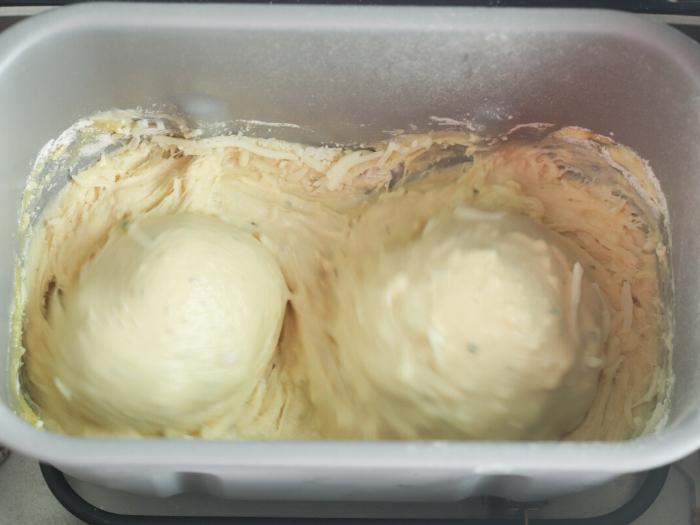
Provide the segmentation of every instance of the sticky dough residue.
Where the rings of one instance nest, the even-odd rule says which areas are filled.
[[[343,299],[336,294],[343,265],[361,231],[368,254],[403,236],[419,235],[440,212],[465,209],[527,217],[568,242],[576,262],[566,278],[586,284],[586,301],[600,301],[607,338],[600,352],[581,362],[597,381],[586,417],[563,435],[555,429],[485,436],[496,439],[627,439],[652,430],[663,419],[671,320],[665,316],[662,302],[668,277],[663,198],[645,163],[632,151],[583,129],[566,128],[532,140],[485,141],[470,133],[447,131],[401,136],[366,148],[315,147],[235,135],[198,139],[174,118],[142,119],[124,111],[95,117],[74,131],[82,141],[71,162],[70,180],[37,218],[38,194],[55,184],[55,179],[33,179],[25,198],[21,228],[27,247],[26,260],[18,268],[14,332],[14,371],[21,379],[17,389],[22,413],[28,420],[74,434],[165,435],[277,439],[282,438],[480,438],[446,423],[444,436],[418,431],[401,432],[391,420],[391,405],[373,407],[384,415],[378,419],[353,385],[352,369],[338,368],[339,341],[332,332]],[[264,242],[279,264],[289,292],[289,303],[279,343],[250,398],[246,417],[218,417],[187,430],[172,425],[146,431],[126,422],[108,425],[71,407],[70,384],[52,378],[52,325],[45,306],[73,288],[86,264],[98,254],[116,227],[138,219],[185,213],[210,215]],[[45,156],[39,172],[73,150],[60,143]],[[91,164],[79,158],[106,147],[108,152]],[[144,386],[134,389],[134,396],[149,396]],[[383,226],[397,226],[388,237]],[[568,296],[577,306],[582,298]]]

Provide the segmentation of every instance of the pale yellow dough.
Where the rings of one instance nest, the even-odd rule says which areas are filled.
[[[57,387],[37,398],[46,411],[71,430],[80,431],[79,421],[99,421],[108,432],[129,430],[144,434],[157,434],[166,428],[187,434],[225,416],[240,417],[266,368],[272,365],[288,294],[280,268],[268,249],[249,233],[241,231],[216,218],[190,214],[147,216],[116,226],[104,247],[81,270],[77,279],[49,297],[46,307],[49,327],[46,359],[33,361],[32,382]]]
[[[339,433],[353,438],[360,431],[365,438],[549,439],[561,436],[580,424],[595,394],[607,332],[607,311],[599,292],[584,274],[580,259],[567,241],[526,217],[459,207],[429,219],[417,238],[397,240],[396,230],[383,236],[396,244],[387,250],[367,250],[363,240],[376,225],[376,216],[360,222],[353,232],[348,259],[338,265],[339,278],[333,292],[342,305],[331,329],[338,346],[337,359],[338,381],[330,384],[323,405],[336,418]],[[364,419],[369,405],[376,416]],[[335,404],[335,397],[347,398],[347,403]],[[386,199],[378,207],[396,206]]]
[[[17,353],[13,373],[20,375],[25,417],[55,430],[79,435],[178,436],[271,439],[626,439],[652,430],[663,417],[667,321],[661,296],[667,253],[655,204],[661,204],[641,161],[633,152],[591,132],[569,128],[538,138],[489,143],[458,130],[399,136],[365,149],[320,148],[238,136],[192,139],[168,137],[163,129],[123,115],[99,117],[81,131],[87,138],[102,134],[123,145],[73,175],[33,228],[29,215],[23,221],[29,251],[20,266],[13,328]]]

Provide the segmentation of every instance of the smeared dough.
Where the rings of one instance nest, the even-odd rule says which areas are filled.
[[[29,404],[23,412],[26,418],[72,434],[151,435],[270,439],[343,438],[626,439],[652,430],[664,416],[667,317],[660,297],[666,275],[667,249],[663,242],[663,211],[643,162],[631,151],[586,130],[567,128],[541,138],[488,142],[459,130],[400,136],[366,149],[318,148],[239,136],[192,139],[166,136],[167,126],[150,126],[127,114],[101,116],[79,130],[88,138],[108,134],[110,143],[123,144],[87,168],[75,170],[66,186],[43,212],[37,225],[21,232],[31,242],[18,284],[13,330],[18,344],[13,372],[21,375]],[[119,356],[131,356],[134,377],[148,378],[155,369],[166,375],[167,362],[155,366],[149,358],[178,348],[177,342],[136,352],[137,341],[123,349],[112,308],[127,291],[131,277],[120,273],[121,263],[150,266],[147,247],[153,235],[135,233],[152,227],[163,234],[180,230],[177,217],[207,216],[213,231],[235,231],[226,242],[213,241],[190,262],[204,262],[208,251],[223,274],[207,273],[212,288],[226,288],[229,277],[264,260],[249,282],[229,283],[252,308],[239,318],[249,322],[225,326],[218,321],[236,317],[226,295],[213,294],[223,317],[199,318],[201,325],[227,339],[240,367],[214,370],[210,390],[195,377],[186,380],[184,359],[175,377],[191,382],[192,390],[142,389],[140,407],[109,394]],[[151,302],[134,303],[149,321],[142,327],[153,341],[162,316],[147,304],[168,304],[164,273],[154,273]],[[106,330],[88,330],[85,346],[78,335],[88,327],[75,317],[92,309]],[[241,269],[228,255],[245,246],[256,246]],[[106,386],[98,395],[80,389],[87,373],[87,384]],[[127,392],[130,379],[114,383],[115,392]],[[186,251],[180,251],[180,270],[189,269]],[[174,415],[181,409],[192,418],[185,424]],[[279,314],[288,298],[279,340]],[[274,259],[285,281],[282,285],[270,258]],[[32,210],[29,191],[24,214]],[[72,340],[64,349],[56,342]]]

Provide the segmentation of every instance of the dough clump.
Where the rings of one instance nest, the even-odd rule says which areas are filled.
[[[52,387],[33,394],[62,427],[75,431],[79,425],[96,421],[105,431],[154,435],[165,432],[190,433],[217,419],[242,411],[265,370],[269,366],[278,340],[288,294],[282,273],[274,257],[258,239],[216,218],[194,214],[147,216],[116,228],[102,248],[81,270],[76,283],[49,298],[47,352],[40,357],[33,355],[30,368],[32,384]]]
[[[584,274],[571,243],[526,217],[462,207],[430,219],[417,237],[389,244],[388,249],[362,253],[363,239],[376,224],[358,225],[346,262],[338,265],[337,301],[341,305],[332,327],[339,373],[330,382],[314,377],[311,384],[324,385],[329,391],[316,393],[315,400],[342,398],[343,402],[324,407],[341,435],[386,439],[454,438],[459,439],[558,439],[581,423],[596,393],[607,330],[604,305],[599,292]]]

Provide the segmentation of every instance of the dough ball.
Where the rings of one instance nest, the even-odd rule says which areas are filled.
[[[572,244],[526,217],[459,208],[433,218],[404,242],[385,243],[386,249],[367,253],[353,252],[338,266],[337,299],[338,310],[330,330],[336,346],[329,354],[334,362],[312,369],[313,398],[325,408],[324,416],[330,429],[340,436],[374,439],[556,439],[575,428],[583,420],[596,392],[607,330],[606,308],[597,289],[589,282]],[[380,228],[360,224],[354,234],[360,247]],[[386,231],[393,227],[389,219]]]
[[[270,367],[279,336],[288,295],[285,280],[273,255],[257,238],[218,219],[204,215],[184,214],[139,219],[115,228],[105,246],[82,269],[76,283],[53,298],[49,310],[50,330],[46,362],[32,364],[45,368],[44,376],[52,381],[55,395],[43,397],[45,412],[64,428],[76,428],[85,423],[116,433],[163,434],[196,433],[200,427],[224,415],[242,413],[251,394]]]

